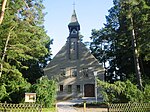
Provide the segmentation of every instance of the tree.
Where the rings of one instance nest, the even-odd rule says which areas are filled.
[[[107,68],[105,65],[106,71],[106,80],[112,83],[115,81],[120,80],[124,81],[122,80],[130,79],[130,81],[132,76],[133,78],[135,73],[136,73],[138,77],[137,76],[136,82],[134,78],[132,81],[136,83],[137,81],[140,89],[141,87],[141,77],[139,73],[134,69],[134,59],[139,61],[135,61],[136,65],[135,67],[141,68],[141,73],[142,75],[150,78],[149,76],[149,72],[147,66],[149,66],[150,62],[148,56],[149,58],[149,54],[150,48],[149,50],[148,46],[150,43],[148,35],[149,35],[149,21],[150,23],[149,16],[150,18],[149,11],[149,6],[145,0],[135,1],[137,0],[130,0],[129,4],[128,0],[122,1],[114,0],[114,6],[109,10],[109,14],[106,18],[107,22],[105,25],[105,27],[100,30],[93,30],[91,39],[94,41],[91,44],[91,48],[92,52],[94,55],[99,61],[104,63],[109,62],[109,66]],[[132,7],[132,12],[131,9],[129,11],[129,6]],[[132,13],[132,20],[134,21],[131,21],[131,11]],[[137,54],[135,54],[135,51],[138,51]],[[134,44],[132,44],[133,42],[134,39]],[[132,38],[134,37],[135,39]],[[136,47],[135,45],[136,42]],[[147,51],[149,52],[144,52]]]
[[[131,7],[134,5],[134,4],[130,3],[130,1],[127,2],[128,4],[129,5],[131,4],[132,6],[130,7],[130,5],[128,10],[130,11],[128,11],[130,16],[130,18],[129,16],[131,24],[132,36],[132,40],[133,54],[135,67],[136,77],[137,75],[138,85],[141,90],[142,88],[142,84],[141,73],[139,63],[139,58],[137,46],[137,41],[135,33],[134,25],[132,12],[131,9],[132,11]]]
[[[3,55],[1,55],[2,63],[6,62],[6,60],[12,62],[11,64],[16,64],[19,68],[21,70],[20,68],[28,68],[30,67],[26,66],[26,61],[33,60],[37,61],[37,62],[42,64],[42,60],[44,60],[44,57],[49,55],[49,48],[45,47],[49,45],[50,45],[50,40],[45,31],[43,25],[43,21],[44,14],[42,13],[42,9],[44,8],[42,4],[41,5],[42,1],[32,1],[19,2],[19,1],[14,3],[13,1],[10,1],[8,4],[9,7],[13,9],[10,10],[6,10],[6,14],[7,14],[6,18],[4,18],[4,22],[1,26],[1,35],[2,38],[1,43],[1,51]],[[9,33],[11,30],[11,35],[6,35],[9,34]],[[8,38],[5,37],[10,37]],[[13,26],[13,30],[12,28]]]
[[[43,25],[44,19],[44,15],[43,11],[44,7],[42,3],[42,0],[34,0],[30,1],[26,0],[21,1],[15,0],[11,0],[7,2],[7,6],[5,12],[5,16],[1,25],[0,26],[0,38],[0,58],[1,56],[0,62],[1,66],[0,70],[2,75],[0,79],[1,81],[0,86],[3,85],[8,88],[9,86],[9,80],[11,80],[10,83],[15,84],[10,88],[16,89],[16,90],[20,96],[24,92],[28,90],[29,89],[20,89],[22,88],[26,88],[26,85],[30,85],[26,81],[30,82],[31,84],[35,83],[37,79],[43,75],[43,73],[41,69],[45,66],[47,60],[50,56],[50,47],[51,41],[49,37],[47,35]],[[6,93],[7,92],[12,101],[14,101],[15,97],[17,97],[17,93],[13,95],[14,91],[11,95],[10,93],[12,89],[7,89]],[[17,91],[16,87],[20,87],[19,85],[23,86],[18,90]],[[20,101],[16,101],[16,104],[17,103],[22,100],[18,100]],[[19,82],[16,80],[20,80]],[[6,100],[10,101],[9,99]]]
[[[119,17],[118,17],[120,13],[120,6],[118,2],[116,1],[114,1],[114,5],[116,5],[109,10],[110,13],[107,17],[106,15],[107,24],[106,22],[105,27],[98,31],[94,30],[92,31],[92,35],[91,39],[93,39],[93,42],[91,44],[91,49],[95,56],[99,61],[104,63],[104,66],[106,70],[105,75],[106,80],[112,83],[117,80],[124,80],[124,76],[121,65],[118,64],[119,62],[120,57],[117,55],[123,56],[126,51],[122,52],[122,53],[120,52],[119,43],[121,44],[123,43],[119,39],[119,37],[118,30],[120,26]],[[109,62],[109,66],[106,66],[106,62]],[[125,61],[124,61],[125,63],[127,62]],[[129,70],[124,70],[127,71]],[[121,45],[120,47],[122,47]]]
[[[141,72],[140,68],[141,68],[139,63],[141,62],[139,60],[140,56],[140,52],[139,54],[140,47],[138,47],[140,44],[142,34],[142,30],[143,30],[140,25],[141,24],[143,24],[143,26],[146,26],[142,23],[144,22],[142,21],[147,22],[148,18],[144,17],[145,18],[137,17],[139,16],[140,13],[141,16],[145,16],[145,12],[144,14],[142,10],[141,12],[141,8],[143,10],[145,9],[146,10],[145,6],[146,4],[144,0],[130,0],[132,1],[127,0],[125,1],[121,1],[122,6],[122,10],[126,12],[124,13],[127,14],[126,20],[128,20],[130,24],[128,26],[129,30],[131,30],[131,33],[133,53],[134,62],[135,70],[137,78],[137,83],[139,88],[142,90],[142,85]],[[138,20],[136,19],[138,18]],[[139,23],[140,21],[140,24]]]

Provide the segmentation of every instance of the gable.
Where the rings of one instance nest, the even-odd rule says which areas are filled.
[[[93,70],[91,71],[96,71],[103,72],[104,70],[102,66],[102,64],[100,64],[96,58],[91,54],[89,49],[87,49],[85,45],[81,42],[77,43],[79,44],[79,58],[77,59],[68,59],[67,54],[68,56],[67,47],[67,41],[66,43],[61,49],[55,56],[47,66],[44,70],[45,75],[47,75],[49,77],[55,77],[55,76],[60,74],[60,69],[65,68],[77,68],[78,70],[78,71],[84,68],[90,68]]]

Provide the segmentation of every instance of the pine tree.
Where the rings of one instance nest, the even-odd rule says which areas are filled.
[[[117,80],[122,80],[129,79],[133,81],[133,82],[137,82],[136,81],[131,79],[134,75],[136,72],[137,76],[137,80],[140,89],[142,86],[140,72],[141,72],[141,75],[145,75],[145,76],[149,77],[149,72],[147,66],[149,66],[150,62],[149,61],[149,51],[150,51],[149,47],[148,47],[150,43],[149,38],[149,24],[150,20],[149,19],[150,17],[148,1],[147,3],[146,0],[140,0],[138,1],[134,0],[130,0],[130,2],[127,0],[114,0],[114,6],[109,10],[109,14],[106,18],[107,22],[105,25],[105,27],[100,30],[93,30],[91,39],[94,41],[91,44],[91,48],[92,52],[99,61],[104,63],[109,62],[109,67],[106,68],[106,80],[110,82],[113,82]],[[142,71],[134,72],[137,71],[137,67],[140,67]],[[134,66],[134,61],[137,64],[135,65]],[[138,62],[133,60],[137,60],[138,58]],[[134,45],[133,43],[132,39],[133,41],[134,39]],[[136,70],[135,71],[134,67],[135,66]],[[135,53],[135,51],[139,51]]]
[[[21,1],[17,0],[11,0],[7,2],[5,13],[2,24],[0,26],[0,54],[1,60],[0,58],[1,70],[1,80],[0,84],[2,85],[5,84],[5,88],[6,88],[10,98],[6,99],[11,102],[13,101],[10,101],[16,98],[17,94],[23,92],[28,90],[22,88],[26,88],[26,85],[30,85],[26,82],[35,83],[37,78],[41,77],[43,73],[42,72],[41,67],[45,66],[46,62],[45,63],[46,59],[50,57],[50,47],[48,47],[51,43],[50,39],[47,35],[43,25],[44,20],[44,16],[45,14],[41,11],[45,8],[44,7],[42,3],[42,0],[31,0],[33,1],[25,0]],[[15,101],[17,102],[21,101],[20,99],[19,101]],[[20,96],[22,98],[21,93]],[[11,90],[13,89],[14,91]],[[16,92],[16,96],[15,95]]]

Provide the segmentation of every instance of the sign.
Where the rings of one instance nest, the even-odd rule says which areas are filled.
[[[25,93],[25,102],[36,102],[36,93]]]

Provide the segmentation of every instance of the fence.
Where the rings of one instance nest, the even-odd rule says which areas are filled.
[[[14,104],[0,103],[0,112],[42,112],[42,106],[38,104],[31,104],[33,103],[29,104],[31,103],[27,104]]]
[[[125,103],[121,104],[109,104],[108,107],[108,112],[150,112],[150,103]]]

